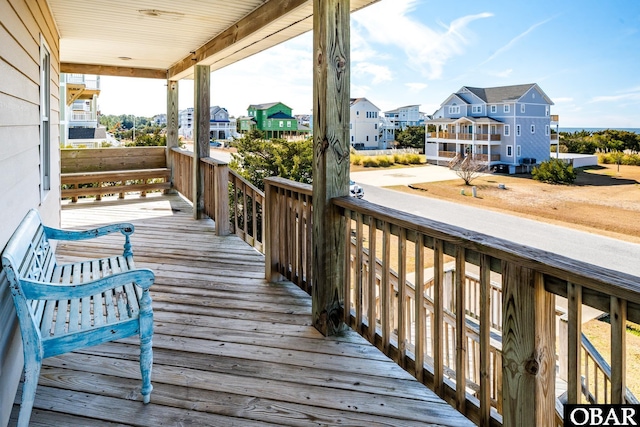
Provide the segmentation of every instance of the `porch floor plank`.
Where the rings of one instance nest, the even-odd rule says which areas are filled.
[[[473,426],[469,421],[352,330],[339,337],[325,338],[311,326],[311,298],[292,283],[269,283],[264,280],[264,257],[235,236],[217,237],[213,220],[193,220],[190,205],[179,196],[149,195],[144,199],[103,198],[102,202],[84,201],[63,205],[62,222],[63,228],[80,229],[116,222],[132,222],[136,228],[132,241],[136,266],[154,269],[157,282],[151,287],[154,310],[154,361],[152,379],[154,387],[149,405],[141,404],[137,340],[133,338],[89,348],[44,360],[31,425],[142,426],[171,425],[254,426],[272,425],[287,426],[349,425],[357,426]],[[56,248],[60,261],[72,261],[119,251],[122,247],[122,236],[107,236],[98,240],[62,243]],[[10,425],[16,422],[20,398],[17,394]]]

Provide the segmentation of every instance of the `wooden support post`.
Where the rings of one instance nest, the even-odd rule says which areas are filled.
[[[200,161],[201,158],[209,157],[210,151],[209,137],[210,121],[210,66],[196,65],[194,72],[194,148],[193,181],[193,214],[195,219],[200,219],[204,211],[204,178]]]
[[[611,326],[611,404],[626,404],[626,335],[627,313],[627,301],[613,296],[611,298],[610,320]]]
[[[171,171],[170,181],[173,189],[174,185],[174,172],[173,157],[171,153],[172,148],[177,148],[179,145],[178,135],[179,121],[178,87],[179,87],[178,81],[168,80],[167,83],[167,141],[166,162],[167,166]],[[175,190],[170,189],[165,192],[168,193],[175,193]]]
[[[272,185],[270,179],[265,179],[265,202],[263,219],[264,223],[263,229],[264,231],[265,269],[265,279],[271,282],[279,281],[283,278],[279,273],[279,265],[281,261],[279,247],[281,243],[279,238],[280,234],[278,227],[279,216],[278,197],[277,188]]]
[[[312,301],[313,321],[316,328],[325,335],[331,335],[339,332],[345,327],[343,302],[346,241],[344,239],[344,219],[337,208],[331,204],[331,198],[349,195],[349,142],[350,90],[350,0],[314,0],[313,21],[314,34],[313,39],[314,65],[313,90],[313,127],[314,131],[313,154],[313,272]]]
[[[503,426],[529,427],[554,425],[555,411],[555,297],[545,291],[543,275],[530,269],[505,261],[502,266],[503,284],[503,359],[502,363],[503,383]]]

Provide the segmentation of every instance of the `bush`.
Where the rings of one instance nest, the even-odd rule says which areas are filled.
[[[640,166],[640,154],[627,154],[625,153],[620,160],[620,164],[625,165]],[[618,155],[615,151],[610,153],[602,153],[598,155],[598,162],[604,164],[617,164],[618,160],[617,157]]]
[[[378,157],[371,157],[367,156],[362,159],[362,165],[365,167],[379,167]]]
[[[559,184],[570,184],[574,182],[577,176],[577,174],[572,165],[561,160],[552,158],[548,161],[542,162],[538,167],[534,167],[532,173],[533,179],[544,182]]]
[[[381,167],[388,167],[393,165],[394,163],[394,158],[391,156],[378,156],[378,166]]]
[[[359,165],[363,164],[363,158],[364,156],[352,153],[350,158],[351,164],[356,165],[356,166]]]

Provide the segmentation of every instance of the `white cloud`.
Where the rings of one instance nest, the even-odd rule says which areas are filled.
[[[428,85],[424,83],[415,82],[411,83],[405,83],[405,87],[406,86],[411,90],[417,92],[421,91],[428,87]]]
[[[533,25],[526,30],[522,33],[512,39],[505,45],[500,48],[495,52],[488,58],[479,65],[485,64],[491,61],[503,53],[509,50],[518,43],[517,42],[523,38],[534,30],[538,27],[545,24],[555,18],[553,17],[537,23]]]
[[[356,36],[357,40],[367,40],[371,43],[392,46],[402,51],[405,55],[408,65],[430,79],[436,79],[442,76],[444,66],[451,58],[464,52],[464,47],[472,42],[475,36],[466,29],[470,23],[476,20],[491,17],[492,13],[484,13],[464,16],[451,22],[449,26],[445,26],[445,31],[432,29],[410,16],[411,12],[415,9],[418,0],[396,0],[392,1],[383,1],[358,12],[353,15],[354,24],[352,28],[352,36]]]
[[[378,84],[387,81],[393,80],[392,72],[388,67],[380,65],[367,62],[360,62],[353,65],[352,70],[353,76],[364,77],[368,75],[372,77],[371,82],[374,84]]]
[[[640,91],[631,91],[631,92],[615,94],[616,95],[609,95],[597,96],[593,98],[588,102],[593,103],[610,102],[633,101],[640,101]]]
[[[514,69],[510,68],[494,74],[496,77],[504,78],[508,78],[512,74],[513,70]]]

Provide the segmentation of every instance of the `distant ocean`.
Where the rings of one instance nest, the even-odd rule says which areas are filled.
[[[585,128],[575,127],[559,127],[559,132],[566,132],[571,133],[578,132],[583,130],[591,132],[594,132],[608,129],[612,129],[630,132],[640,134],[640,128],[595,128],[589,127]]]

